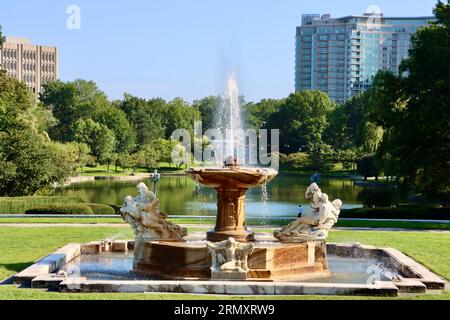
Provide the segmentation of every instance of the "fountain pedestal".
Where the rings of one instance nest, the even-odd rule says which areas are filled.
[[[254,241],[254,233],[246,230],[245,223],[245,216],[244,207],[246,188],[239,189],[217,188],[217,216],[215,229],[207,233],[207,240],[213,242],[219,242],[232,237],[241,242]]]

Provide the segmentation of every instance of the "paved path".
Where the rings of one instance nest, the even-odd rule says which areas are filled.
[[[130,228],[128,224],[116,223],[22,223],[18,224],[14,223],[0,223],[0,228],[10,227],[19,228],[57,228],[62,227],[66,228],[70,227],[77,228],[99,228],[103,227],[114,228]],[[443,233],[447,233],[450,234],[450,230],[417,230],[413,229],[393,228],[374,228],[352,227],[339,227],[332,230],[339,231],[390,231],[413,232]],[[199,224],[183,224],[180,226],[185,227],[199,229],[211,229],[215,226],[211,225]],[[281,228],[278,226],[269,226],[252,226],[251,229],[274,229]]]

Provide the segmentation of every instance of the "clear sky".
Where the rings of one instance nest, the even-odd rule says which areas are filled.
[[[60,77],[64,82],[79,78],[93,80],[113,99],[121,98],[125,91],[145,98],[158,97],[169,99],[180,96],[189,101],[209,95],[221,94],[227,73],[232,70],[237,74],[241,92],[250,102],[265,98],[283,98],[294,90],[295,27],[301,23],[301,15],[307,13],[330,13],[335,17],[363,13],[369,5],[378,5],[386,16],[417,16],[430,15],[437,0],[223,0],[43,0],[36,1],[22,0],[0,0],[0,21],[5,35],[27,37],[37,44],[59,46],[59,59]],[[69,30],[66,25],[69,16],[66,12],[68,5],[78,5],[81,10],[81,30]]]

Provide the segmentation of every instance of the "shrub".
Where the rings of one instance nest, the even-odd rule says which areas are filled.
[[[48,205],[57,203],[59,204],[82,203],[85,201],[81,198],[75,197],[51,196],[31,196],[29,197],[20,197],[4,198],[0,198],[0,214],[25,214],[26,211],[35,207],[43,205]]]
[[[312,166],[310,158],[308,154],[298,152],[300,153],[295,153],[287,155],[283,154],[279,155],[280,166],[285,169],[292,170],[307,170],[311,169]]]
[[[365,188],[357,195],[357,200],[363,203],[364,206],[369,208],[376,207],[389,207],[396,204],[393,190],[389,188]]]
[[[116,215],[116,211],[115,210],[112,206],[105,204],[88,203],[85,205],[92,209],[94,215]]]
[[[52,204],[48,205],[44,205],[33,208],[26,211],[27,215],[83,215],[93,215],[93,211],[88,205],[82,204]]]
[[[450,208],[437,208],[422,206],[409,206],[405,207],[385,208],[367,208],[347,209],[341,210],[340,218],[354,218],[377,219],[407,219],[430,220],[450,220]]]

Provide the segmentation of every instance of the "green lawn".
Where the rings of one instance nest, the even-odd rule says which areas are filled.
[[[85,167],[76,171],[77,174],[81,176],[127,176],[131,174],[133,170],[131,169],[124,170],[122,167],[118,166],[116,172],[116,167],[112,165],[110,166],[109,171],[107,165],[99,165],[94,168],[89,167]],[[166,162],[160,162],[159,165],[158,171],[163,172],[174,172],[174,173],[178,172],[176,167],[174,164],[170,164]],[[136,173],[147,173],[150,171],[144,168],[137,168]],[[183,173],[186,168],[184,165],[179,173]]]
[[[0,229],[0,279],[6,278],[25,268],[38,259],[69,243],[85,242],[109,238],[124,239],[134,238],[131,229],[118,227],[110,228],[73,227],[55,228],[29,228],[5,227]],[[384,247],[393,247],[399,249],[447,279],[450,279],[450,234],[445,233],[409,232],[348,231],[333,231],[330,235],[329,242],[343,242],[352,243],[357,242]],[[204,298],[203,296],[189,295],[142,294],[67,294],[49,293],[39,290],[33,290],[17,289],[13,286],[0,286],[0,299],[148,299],[195,299]],[[445,292],[444,294],[420,296],[414,298],[439,299],[450,299],[450,292]],[[296,298],[307,299],[330,299],[328,297],[300,296],[302,297],[276,297],[280,299]],[[345,297],[330,297],[336,299],[341,299]],[[224,297],[212,296],[211,299]],[[347,297],[353,299],[360,299],[356,297]],[[409,299],[413,297],[401,297]]]
[[[2,219],[0,215],[0,224],[27,224],[31,223],[38,224],[46,224],[50,223],[55,224],[65,223],[63,224],[71,223],[84,224],[113,223],[120,224],[125,223],[121,217],[113,218],[47,218],[43,217],[39,218],[40,217],[32,218],[3,218]]]
[[[399,300],[450,300],[450,291],[445,291],[438,294],[416,295],[412,295],[393,298],[385,297],[369,297],[347,296],[256,296],[241,296],[205,295],[175,294],[160,294],[156,293],[142,294],[138,294],[98,293],[73,294],[71,293],[64,294],[33,289],[21,289],[9,285],[7,286],[0,286],[0,300],[390,300],[394,299]]]

